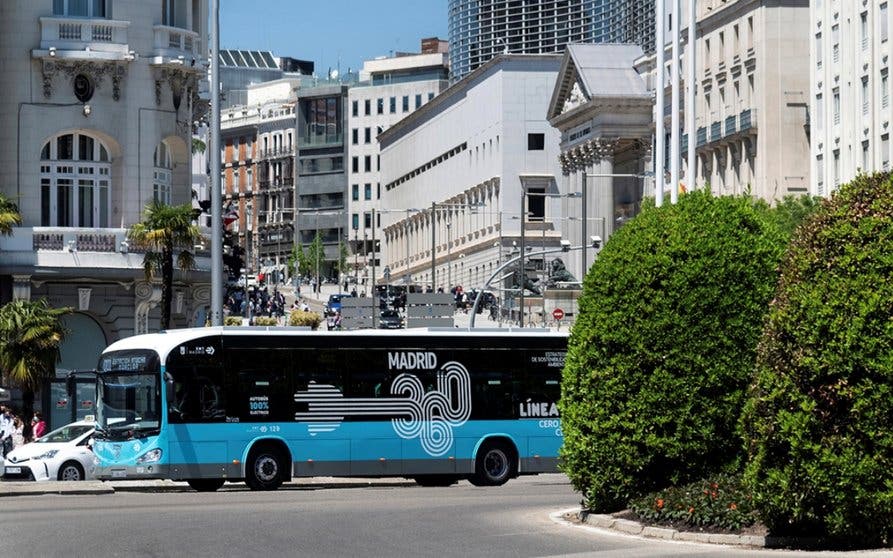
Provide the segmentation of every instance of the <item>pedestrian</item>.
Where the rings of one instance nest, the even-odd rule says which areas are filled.
[[[47,426],[44,420],[40,411],[35,411],[32,420],[32,435],[34,440],[35,440],[41,437],[45,434],[47,430]]]
[[[0,407],[0,457],[6,458],[5,457],[12,449],[12,437],[14,430],[13,417],[10,408],[4,405]]]
[[[23,446],[24,445],[23,424],[22,420],[17,416],[13,420],[12,445],[13,450]]]

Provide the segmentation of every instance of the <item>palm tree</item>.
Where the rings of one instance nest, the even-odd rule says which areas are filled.
[[[161,309],[162,307],[161,328],[167,330],[170,326],[174,263],[174,254],[177,250],[177,266],[184,271],[194,268],[194,256],[191,250],[197,244],[201,243],[202,237],[197,226],[193,222],[193,210],[190,204],[170,206],[154,200],[144,211],[144,220],[133,225],[128,232],[128,239],[137,246],[146,250],[143,261],[143,265],[146,278],[150,281],[160,272],[162,285]]]
[[[21,224],[22,220],[16,204],[2,193],[0,193],[0,234],[7,236],[11,235],[13,226]]]
[[[48,380],[55,376],[55,365],[60,357],[60,344],[66,332],[59,317],[71,312],[71,308],[51,308],[45,300],[32,301],[16,300],[0,307],[0,371],[10,383],[22,389],[23,404],[24,434],[29,438],[31,434],[31,419],[33,412],[34,394]]]

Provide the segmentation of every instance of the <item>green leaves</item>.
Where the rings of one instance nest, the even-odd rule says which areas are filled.
[[[0,235],[8,236],[12,234],[14,226],[21,224],[22,219],[16,204],[4,194],[0,193]]]
[[[673,484],[702,478],[740,459],[737,420],[751,374],[763,318],[774,291],[777,269],[787,239],[768,206],[745,197],[716,197],[701,191],[681,196],[677,205],[649,206],[612,236],[585,279],[578,320],[571,334],[567,364],[563,374],[561,410],[565,438],[561,456],[564,469],[593,510],[612,511],[625,506],[630,497]]]
[[[781,266],[780,280],[758,348],[757,373],[741,420],[750,458],[745,477],[754,494],[756,506],[771,529],[780,534],[824,535],[868,545],[889,543],[893,534],[893,320],[893,186],[889,174],[861,175],[834,194],[797,231]]]
[[[45,300],[31,301],[15,300],[0,307],[0,371],[10,382],[27,390],[38,390],[43,381],[54,376],[56,363],[59,357],[59,347],[66,332],[60,321],[60,317],[72,311],[68,308],[51,308]]]

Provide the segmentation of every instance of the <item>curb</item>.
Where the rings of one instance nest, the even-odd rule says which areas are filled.
[[[153,480],[149,481],[90,481],[74,482],[58,481],[34,482],[20,482],[10,481],[0,482],[0,497],[31,496],[48,494],[63,495],[104,495],[119,492],[146,492],[150,493],[173,492],[190,492],[194,490],[185,482],[178,482],[166,480]],[[309,490],[363,488],[393,486],[397,487],[416,486],[416,482],[400,478],[398,479],[355,479],[342,481],[332,480],[303,480],[284,483],[279,490]],[[225,485],[220,491],[231,492],[250,490],[241,482]]]
[[[636,536],[651,539],[689,543],[735,546],[755,548],[776,548],[781,544],[793,541],[783,541],[779,538],[756,535],[744,535],[708,533],[685,531],[664,527],[648,526],[632,520],[615,518],[611,515],[601,514],[592,514],[579,510],[570,510],[584,524],[603,529],[614,531],[620,534]]]

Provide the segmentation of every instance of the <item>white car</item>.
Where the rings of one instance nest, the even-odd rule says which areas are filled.
[[[37,481],[58,480],[69,480],[76,481],[92,478],[94,467],[94,456],[91,445],[95,422],[91,421],[79,421],[52,431],[33,442],[15,449],[6,456],[2,479],[7,480],[33,480]]]

